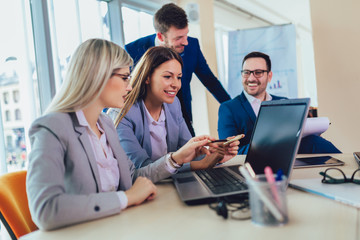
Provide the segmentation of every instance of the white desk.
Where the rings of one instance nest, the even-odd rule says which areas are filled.
[[[250,219],[241,221],[230,219],[225,220],[209,209],[208,205],[188,206],[181,202],[171,181],[157,183],[158,193],[156,199],[141,205],[127,209],[120,214],[98,220],[84,223],[69,227],[47,232],[36,231],[22,237],[21,240],[32,239],[40,240],[45,239],[77,239],[137,239],[232,239],[319,239],[334,240],[343,239],[360,240],[360,209],[345,205],[323,197],[289,188],[287,194],[289,217],[289,223],[281,227],[260,227],[252,224]],[[309,169],[294,169],[291,178],[318,177],[318,172],[325,168],[313,168]],[[347,174],[351,174],[357,167],[352,154],[340,154],[335,156],[347,163],[342,168]],[[237,157],[226,164],[243,163],[244,157]]]

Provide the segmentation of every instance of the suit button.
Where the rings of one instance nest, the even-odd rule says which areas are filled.
[[[94,209],[97,213],[100,209],[100,207],[99,206],[95,206]]]

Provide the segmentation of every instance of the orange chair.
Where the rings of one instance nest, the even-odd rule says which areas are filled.
[[[19,172],[8,173],[0,176],[0,218],[12,239],[17,239],[21,236],[31,232],[39,228],[32,221],[28,205],[28,201],[26,191],[26,175],[27,171],[17,171]]]

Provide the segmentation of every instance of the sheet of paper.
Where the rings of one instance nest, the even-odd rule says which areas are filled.
[[[329,128],[330,122],[328,118],[326,117],[319,117],[315,118],[307,118],[304,128],[302,137],[306,137],[306,136],[314,134],[315,135],[320,135],[324,132]]]

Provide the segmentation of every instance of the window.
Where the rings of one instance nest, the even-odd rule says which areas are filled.
[[[110,40],[109,25],[107,13],[108,13],[107,3],[94,0],[90,1],[86,0],[68,1],[60,0],[49,0],[50,29],[51,33],[56,81],[56,88],[59,88],[66,71],[66,67],[69,62],[71,55],[80,44],[90,38],[102,38]]]
[[[19,90],[14,90],[13,93],[13,99],[14,103],[18,103],[20,98],[20,95]]]
[[[20,109],[16,109],[15,112],[15,120],[19,121],[20,119],[21,121],[21,113]]]
[[[9,93],[8,92],[4,92],[3,95],[3,100],[5,104],[8,104],[9,102]]]
[[[53,0],[39,1],[14,0],[10,1],[0,1],[0,31],[3,37],[0,46],[0,87],[1,107],[0,136],[6,140],[0,147],[0,175],[4,173],[26,169],[27,165],[27,146],[29,142],[27,138],[28,128],[36,117],[40,116],[41,112],[47,105],[54,93],[59,87],[63,79],[66,67],[71,55],[79,44],[90,38],[104,38],[110,40],[108,8],[107,1],[89,0]],[[42,76],[47,74],[55,77],[55,83],[51,80],[51,84],[48,78]],[[34,46],[38,48],[46,46],[46,48],[35,52]],[[49,19],[49,23],[43,23],[40,19]],[[3,236],[4,228],[0,227],[0,235]],[[36,62],[40,62],[41,68],[37,69]],[[17,121],[11,122],[12,113]],[[41,17],[38,12],[44,13],[46,17]],[[50,30],[44,29],[43,25],[49,26]],[[51,54],[52,58],[46,58]],[[43,64],[50,62],[49,65]],[[37,57],[35,62],[35,53]],[[6,104],[6,108],[2,107]]]
[[[8,149],[12,149],[13,147],[13,139],[11,135],[7,135],[9,136],[6,136],[6,145]]]
[[[11,120],[10,112],[11,111],[7,110],[5,112],[5,120],[6,122],[10,122]]]
[[[29,129],[24,129],[24,126],[30,127],[32,121],[41,114],[42,109],[39,89],[44,89],[43,83],[38,81],[34,46],[51,46],[53,62],[54,66],[49,66],[54,73],[56,82],[54,92],[58,89],[63,79],[67,64],[76,47],[82,42],[90,38],[104,38],[110,40],[108,13],[108,6],[106,2],[94,0],[78,0],[74,1],[52,0],[32,2],[32,11],[41,9],[42,6],[47,5],[47,13],[49,17],[50,39],[51,43],[41,42],[33,42],[33,28],[34,24],[30,8],[30,1],[20,0],[0,2],[0,31],[4,37],[0,46],[0,93],[7,107],[2,109],[3,122],[1,122],[0,134],[4,136],[12,136],[18,144],[14,144],[11,148],[7,148],[5,153],[1,152],[0,161],[0,173],[19,170],[26,166],[26,143],[29,144],[26,134]],[[42,55],[40,53],[37,60],[46,63],[47,59],[41,59]],[[37,40],[45,41],[49,38],[38,38]],[[12,159],[4,164],[5,159]],[[49,93],[50,99],[53,93]],[[21,163],[13,165],[14,162]],[[40,33],[45,30],[40,29]]]
[[[154,34],[155,32],[153,25],[153,15],[146,13],[142,11],[138,11],[127,7],[122,7],[123,26],[124,30],[125,44],[129,43],[141,37],[148,36],[146,35]]]
[[[215,32],[217,60],[218,74],[219,79],[226,90],[228,87],[228,50],[228,31],[218,28],[216,28]]]
[[[39,114],[35,103],[38,102],[37,95],[37,79],[35,58],[31,17],[30,10],[30,1],[18,0],[0,1],[0,31],[3,37],[0,46],[0,89],[6,108],[1,108],[3,118],[1,123],[0,134],[5,140],[5,146],[1,146],[5,151],[0,153],[0,174],[11,171],[15,171],[25,168],[24,164],[14,164],[27,160],[21,157],[26,156],[22,152],[26,152],[25,137],[25,131],[24,126],[30,126],[30,124]],[[22,118],[21,114],[28,116],[22,121],[11,121],[15,119],[19,120]],[[20,94],[23,97],[21,106],[20,104]],[[21,143],[16,146],[16,142]]]

